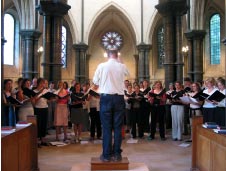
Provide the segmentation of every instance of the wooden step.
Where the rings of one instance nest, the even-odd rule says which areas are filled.
[[[123,157],[121,161],[115,162],[114,161],[106,162],[101,161],[98,157],[92,157],[91,160],[91,169],[92,171],[97,170],[128,170],[129,168],[129,162],[127,157]]]

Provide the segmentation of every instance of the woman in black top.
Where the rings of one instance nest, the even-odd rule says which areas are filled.
[[[80,83],[76,83],[75,86],[75,90],[72,92],[71,97],[71,121],[74,125],[75,141],[76,142],[77,140],[77,142],[81,141],[81,136],[82,128],[84,120],[83,116],[84,117],[85,116],[84,114],[83,105],[85,102],[84,98],[83,100],[82,98],[84,94],[81,91],[81,87]]]

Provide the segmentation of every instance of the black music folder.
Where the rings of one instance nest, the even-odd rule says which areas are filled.
[[[100,96],[99,93],[95,92],[94,90],[90,89],[88,94],[92,95],[90,96],[99,97]]]
[[[28,88],[23,88],[23,94],[30,98],[35,96],[38,94],[36,93],[32,90]]]
[[[86,94],[82,96],[78,96],[72,93],[71,96],[72,101],[79,101],[77,100],[81,101],[85,101],[88,97],[88,94]]]
[[[191,88],[189,87],[187,87],[183,89],[185,90],[183,91],[187,92],[191,92]]]
[[[11,104],[18,105],[22,105],[24,101],[20,101],[17,99],[11,96],[8,96],[7,99]],[[27,100],[26,98],[25,102]]]
[[[199,92],[195,95],[192,97],[201,101],[202,101],[209,97],[209,95],[205,93],[204,94],[201,90],[201,92]]]
[[[216,90],[213,94],[208,97],[208,100],[213,101],[213,100],[219,102],[223,100],[226,96],[222,93],[220,91]]]
[[[52,99],[50,98],[55,98],[57,95],[51,92],[46,92],[46,93],[41,95],[40,97],[44,98],[48,100]]]

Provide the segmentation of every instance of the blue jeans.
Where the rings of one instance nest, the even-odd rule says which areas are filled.
[[[103,94],[100,98],[100,117],[102,125],[103,131],[103,142],[102,146],[103,150],[103,157],[107,159],[110,159],[111,155],[121,155],[122,149],[121,151],[122,136],[121,131],[123,123],[124,114],[125,108],[124,96],[122,95],[110,95]],[[114,130],[114,143],[112,147],[112,144],[112,130]]]

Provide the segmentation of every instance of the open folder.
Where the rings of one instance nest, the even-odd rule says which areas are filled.
[[[216,90],[212,95],[208,95],[208,94],[202,92],[198,93],[194,96],[193,97],[193,98],[197,98],[202,101],[206,99],[207,99],[211,101],[215,101],[219,102],[225,98],[226,96],[218,90]]]
[[[207,99],[211,101],[215,101],[219,102],[223,100],[226,96],[222,93],[220,91],[216,90],[213,94],[208,97]]]

